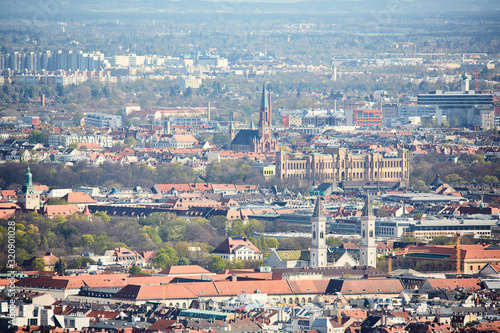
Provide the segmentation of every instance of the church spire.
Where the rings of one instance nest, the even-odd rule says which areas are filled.
[[[32,173],[31,175],[29,164],[27,168],[27,173],[25,175],[25,186],[28,187],[28,186],[32,186]]]
[[[362,216],[366,216],[370,217],[374,216],[373,208],[371,202],[369,194],[369,192],[368,191],[366,196],[365,203],[365,204],[362,210]]]
[[[268,93],[267,91],[265,82],[264,81],[263,87],[261,103],[261,108],[269,108],[269,100]]]
[[[320,196],[318,196],[316,200],[316,202],[312,217],[316,217],[321,218],[325,216],[324,213],[323,208],[321,202]]]

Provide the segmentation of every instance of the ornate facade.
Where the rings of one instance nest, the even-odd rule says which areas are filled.
[[[289,154],[283,151],[278,152],[276,158],[276,175],[282,180],[288,179],[305,180],[313,180],[323,182],[339,182],[344,180],[361,181],[408,181],[410,170],[410,154],[408,150],[400,150],[393,154],[374,152],[358,153],[354,153],[345,148],[325,149],[324,154]]]

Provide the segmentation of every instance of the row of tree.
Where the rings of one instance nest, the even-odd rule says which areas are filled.
[[[199,217],[192,220],[185,220],[171,213],[154,213],[146,217],[135,219],[110,217],[104,213],[100,212],[93,215],[90,220],[78,214],[65,217],[57,216],[51,219],[35,213],[15,215],[11,220],[15,222],[16,260],[19,265],[25,260],[50,252],[62,259],[65,267],[78,268],[94,262],[90,259],[79,255],[88,252],[102,255],[105,251],[119,247],[126,247],[140,252],[153,250],[158,251],[153,263],[155,268],[165,268],[171,265],[197,263],[216,271],[232,268],[252,268],[262,264],[262,261],[237,262],[229,262],[217,256],[208,256],[226,237],[246,237],[261,250],[266,252],[271,248],[294,249],[307,249],[310,245],[310,238],[279,239],[267,238],[263,236],[255,237],[255,234],[265,231],[277,231],[274,223],[263,223],[253,219],[244,223],[240,220],[228,220],[223,216],[214,217],[209,220]],[[8,234],[7,221],[2,220],[0,226],[0,248],[6,249],[8,244]],[[0,253],[0,265],[6,268],[7,250]],[[39,268],[40,262],[35,260],[32,268]],[[283,223],[277,223],[283,227]]]

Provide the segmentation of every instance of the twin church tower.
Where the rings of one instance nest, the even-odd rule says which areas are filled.
[[[327,267],[327,259],[328,253],[325,239],[326,235],[326,219],[319,195],[318,195],[316,202],[312,217],[311,216],[312,236],[312,241],[310,251],[310,265],[312,268]],[[375,229],[375,218],[369,195],[367,194],[364,207],[362,211],[361,224],[361,242],[359,247],[360,249],[360,266],[367,266],[376,267],[376,256]]]

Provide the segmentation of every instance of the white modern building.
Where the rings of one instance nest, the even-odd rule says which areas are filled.
[[[122,117],[118,115],[114,115],[101,113],[89,113],[85,115],[85,126],[100,127],[98,128],[104,127],[117,128],[122,126]]]

